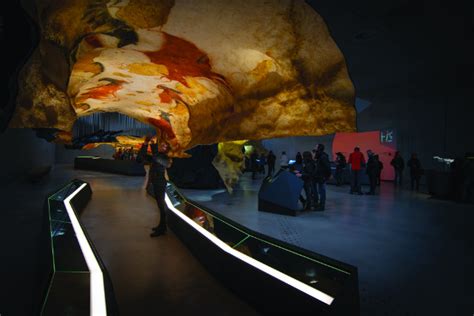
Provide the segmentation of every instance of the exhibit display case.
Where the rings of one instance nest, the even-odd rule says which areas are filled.
[[[77,169],[120,174],[132,176],[144,176],[146,172],[143,165],[132,160],[119,160],[107,159],[99,157],[91,156],[77,156],[74,161],[74,168]]]
[[[169,209],[168,222],[171,229],[182,240],[209,271],[240,297],[256,308],[260,313],[270,315],[285,312],[296,312],[300,315],[304,314],[321,315],[359,315],[358,273],[357,268],[256,232],[249,229],[219,214],[185,198],[173,184],[168,184],[166,200]]]
[[[40,278],[39,290],[42,301],[38,304],[39,315],[117,315],[117,310],[113,290],[108,274],[93,244],[79,220],[80,214],[93,194],[88,183],[78,180],[74,180],[46,198],[41,245]]]

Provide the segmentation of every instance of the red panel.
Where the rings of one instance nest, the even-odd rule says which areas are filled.
[[[396,144],[392,144],[390,147],[381,143],[380,140],[380,131],[374,131],[372,132],[350,133],[336,133],[333,141],[332,152],[334,158],[337,152],[341,152],[348,158],[350,154],[356,146],[360,148],[366,159],[367,159],[367,150],[371,150],[378,155],[384,166],[381,176],[382,180],[394,180],[394,171],[390,163],[396,150]]]

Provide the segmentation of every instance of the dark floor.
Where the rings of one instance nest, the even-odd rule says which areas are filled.
[[[328,199],[325,212],[305,212],[296,217],[257,212],[257,194],[262,178],[252,181],[248,173],[241,180],[238,187],[231,196],[224,190],[205,191],[195,190],[182,190],[186,196],[254,230],[358,267],[362,315],[474,315],[474,206],[432,199],[428,195],[394,188],[391,182],[382,183],[380,195],[374,196],[348,195],[349,187],[328,186]]]
[[[82,214],[81,219],[103,260],[108,270],[113,284],[121,315],[258,315],[254,310],[231,293],[209,274],[171,232],[159,238],[149,238],[150,227],[155,226],[159,219],[156,202],[144,193],[143,186],[145,179],[141,177],[131,177],[73,170],[69,167],[57,167],[48,178],[37,184],[29,184],[22,181],[0,188],[2,201],[6,201],[1,210],[0,235],[4,252],[1,265],[0,308],[0,316],[33,315],[31,306],[34,299],[34,283],[37,264],[42,203],[47,194],[72,179],[79,178],[90,183],[93,191],[92,199]]]
[[[81,219],[103,260],[112,280],[121,315],[258,315],[249,306],[237,298],[212,277],[206,271],[179,240],[172,233],[156,238],[149,238],[150,229],[158,223],[159,217],[155,200],[147,196],[143,188],[144,177],[101,177],[94,174],[91,178],[82,178],[90,183],[93,190],[93,197],[83,214]]]
[[[390,184],[384,182],[380,196],[350,196],[345,188],[329,187],[327,211],[322,213],[303,213],[296,217],[291,217],[258,212],[256,208],[256,195],[260,179],[252,182],[246,174],[232,196],[223,191],[184,191],[189,197],[253,229],[358,267],[362,315],[474,315],[474,279],[473,240],[474,206],[430,199],[427,195],[394,189]],[[1,264],[0,315],[30,315],[38,247],[37,241],[42,204],[47,193],[76,177],[89,182],[94,192],[92,199],[82,216],[82,220],[109,270],[114,286],[122,315],[202,315],[254,315],[254,311],[230,293],[208,274],[172,234],[154,239],[148,238],[149,228],[155,225],[158,217],[154,201],[143,193],[143,178],[74,171],[70,168],[56,167],[49,177],[36,185],[20,181],[0,188],[2,202],[0,232],[3,252]]]

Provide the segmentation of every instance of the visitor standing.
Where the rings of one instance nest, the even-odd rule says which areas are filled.
[[[410,170],[410,176],[411,190],[414,190],[419,191],[419,187],[420,179],[422,175],[423,172],[420,160],[417,158],[417,154],[416,153],[412,153],[411,158],[407,161],[407,166]]]
[[[147,136],[137,156],[137,162],[145,162],[147,159],[150,163],[149,176],[148,175],[149,181],[152,185],[154,194],[160,213],[160,221],[158,225],[152,228],[153,232],[149,235],[152,237],[156,237],[165,234],[167,230],[166,221],[166,211],[167,209],[165,201],[167,179],[166,169],[170,167],[172,162],[166,155],[169,150],[168,145],[164,142],[159,145],[151,140],[151,136]],[[150,147],[152,155],[148,155],[148,147]]]
[[[351,188],[350,192],[351,194],[356,193],[360,195],[362,195],[360,183],[360,173],[362,169],[365,164],[365,160],[364,155],[360,152],[360,148],[359,147],[355,147],[353,152],[350,154],[348,163],[351,165]]]
[[[377,181],[377,185],[380,186],[381,182],[381,174],[384,166],[381,160],[380,161],[379,155],[375,155],[376,160],[378,164],[378,170]]]
[[[403,171],[405,166],[404,161],[399,151],[397,151],[394,157],[391,161],[391,165],[393,166],[395,173],[394,185],[402,185],[403,175]]]
[[[326,184],[327,180],[331,177],[331,168],[328,155],[324,151],[325,147],[323,144],[319,144],[316,149],[316,172],[315,177],[316,187],[315,196],[316,194],[315,200],[320,202],[319,203],[315,210],[321,211],[325,211],[326,193]]]
[[[275,167],[276,157],[272,151],[271,150],[267,156],[268,172],[268,176],[272,176],[275,169]]]
[[[375,192],[377,184],[377,178],[379,174],[379,165],[374,153],[370,150],[368,150],[367,153],[368,158],[367,161],[366,173],[367,173],[369,179],[370,191],[366,193],[369,195],[375,195]]]
[[[312,157],[312,153],[308,151],[304,151],[302,156],[303,160],[302,170],[300,175],[304,183],[304,189],[306,197],[304,208],[306,210],[311,210],[312,207],[316,207],[318,203],[316,191],[316,180],[315,182],[316,167],[315,163]]]
[[[339,186],[343,184],[343,176],[344,168],[345,170],[347,164],[345,156],[340,152],[336,153],[336,158],[335,162],[336,168],[335,175],[336,181],[336,185]]]
[[[252,173],[252,179],[256,179],[256,174],[258,171],[258,164],[257,159],[258,161],[258,155],[256,151],[254,150],[251,155],[250,158],[250,165]]]
[[[259,170],[261,174],[265,174],[266,157],[264,153],[261,153],[260,157],[259,158]]]

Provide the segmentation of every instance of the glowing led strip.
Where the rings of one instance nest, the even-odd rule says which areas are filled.
[[[245,254],[234,249],[196,223],[177,209],[174,206],[166,193],[165,200],[167,205],[170,210],[203,235],[221,249],[231,255],[264,272],[289,285],[330,306],[334,299],[334,298],[325,293],[307,285],[302,282],[287,275],[269,266],[246,255]]]
[[[84,183],[63,201],[65,206],[82,252],[90,272],[90,315],[97,316],[107,315],[106,308],[105,292],[102,272],[91,247],[90,246],[73,209],[70,203],[71,199],[84,188],[88,184]]]

